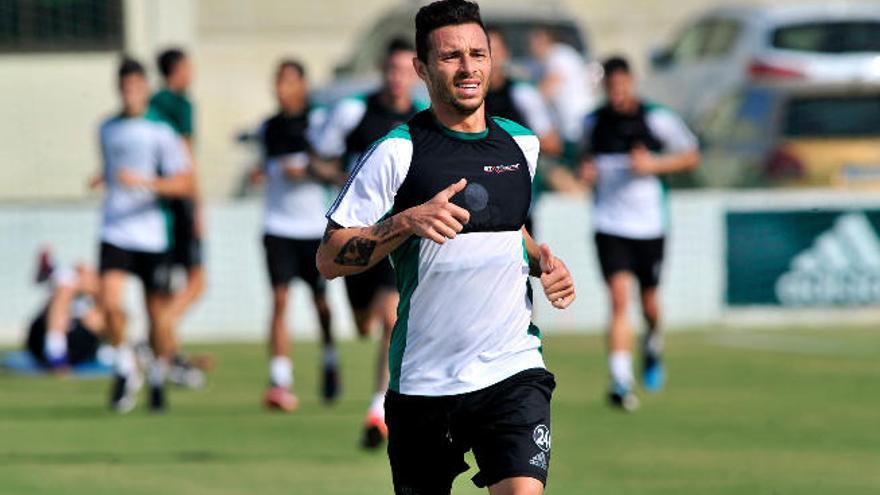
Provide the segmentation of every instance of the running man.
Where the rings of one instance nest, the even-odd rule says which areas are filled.
[[[143,65],[126,58],[119,67],[118,78],[123,109],[121,114],[104,122],[100,129],[100,144],[103,160],[103,181],[105,188],[101,229],[100,264],[100,303],[105,316],[109,340],[117,349],[117,360],[110,403],[118,412],[128,412],[135,406],[135,394],[140,384],[133,351],[125,342],[126,317],[122,304],[128,275],[137,276],[143,285],[151,346],[155,357],[148,370],[151,409],[157,411],[165,409],[164,383],[174,348],[168,311],[170,273],[166,255],[172,241],[168,234],[166,198],[187,198],[194,192],[189,155],[172,128],[148,112],[149,89]]]
[[[563,141],[563,158],[573,165],[576,161],[577,146],[583,134],[583,120],[595,103],[593,91],[585,60],[572,46],[558,40],[557,34],[546,28],[539,28],[529,34],[529,45],[531,54],[541,66],[543,73],[539,86],[541,92],[551,107],[557,128]]]
[[[193,142],[194,134],[194,115],[193,106],[187,94],[193,78],[192,63],[181,49],[173,48],[160,52],[156,62],[163,79],[164,87],[152,96],[150,103],[151,110],[165,122],[170,125],[186,144],[193,166],[193,178],[196,191],[192,198],[173,199],[168,203],[173,216],[173,245],[171,251],[172,268],[180,267],[186,274],[186,285],[176,293],[171,301],[169,309],[174,337],[175,352],[170,379],[181,386],[204,383],[204,373],[189,363],[179,349],[179,339],[176,331],[183,316],[201,296],[204,291],[206,283],[203,264],[201,202],[198,194]]]
[[[558,308],[565,308],[575,299],[573,283],[565,265],[544,245],[538,247],[524,229],[539,146],[537,137],[520,125],[501,118],[486,118],[484,105],[491,69],[490,46],[477,4],[461,0],[442,0],[421,8],[416,17],[416,72],[427,86],[432,106],[378,141],[355,167],[348,183],[328,213],[327,229],[316,261],[327,278],[359,274],[389,255],[395,268],[401,299],[390,348],[390,382],[385,404],[389,438],[388,450],[396,494],[449,493],[455,476],[467,469],[463,454],[472,448],[481,471],[473,481],[493,494],[542,493],[550,457],[550,397],[556,383],[544,366],[539,329],[532,324],[528,274],[540,277],[547,298]]]
[[[322,375],[322,396],[327,403],[336,399],[338,392],[338,359],[331,332],[331,312],[325,295],[326,282],[315,267],[315,258],[325,226],[324,213],[328,196],[326,187],[314,175],[309,156],[310,151],[307,136],[316,125],[316,112],[309,105],[305,69],[298,61],[287,60],[280,62],[275,77],[275,89],[280,111],[263,123],[260,132],[264,155],[263,163],[257,174],[266,179],[266,196],[263,240],[273,297],[273,306],[270,329],[270,386],[264,397],[264,404],[271,409],[291,412],[298,407],[298,400],[293,391],[294,379],[289,337],[285,323],[289,297],[289,284],[295,277],[303,280],[311,289],[321,328],[323,348]]]
[[[313,144],[316,152],[322,159],[347,160],[349,173],[360,157],[369,149],[370,145],[399,125],[407,122],[424,106],[413,101],[411,94],[417,79],[412,62],[416,52],[411,43],[401,39],[394,39],[388,45],[381,64],[383,79],[382,87],[366,97],[342,100],[331,112],[327,122]],[[396,316],[399,298],[393,269],[386,258],[365,272],[345,277],[346,290],[360,337],[367,337],[377,319],[381,320],[383,331],[378,353],[373,400],[368,408],[362,445],[367,448],[377,448],[388,434],[384,419],[384,399],[388,384],[388,347]]]
[[[640,100],[635,92],[635,82],[626,59],[614,57],[604,62],[604,87],[608,102],[586,118],[584,156],[580,168],[580,178],[594,187],[594,216],[595,240],[600,264],[611,298],[611,319],[608,332],[609,363],[611,385],[608,398],[611,404],[624,410],[634,410],[639,404],[633,391],[634,383],[632,360],[633,333],[627,317],[633,276],[638,282],[646,328],[643,341],[643,385],[647,391],[658,391],[664,385],[664,370],[661,359],[662,341],[658,293],[667,225],[664,187],[659,176],[695,168],[700,160],[697,140],[680,118],[667,109]]]
[[[559,157],[562,151],[562,143],[552,120],[551,113],[541,93],[532,85],[522,82],[514,81],[508,74],[509,55],[505,41],[501,33],[496,30],[489,30],[489,36],[492,53],[492,70],[486,102],[487,115],[501,117],[522,124],[537,135],[540,143],[540,150],[544,157]],[[532,208],[543,190],[542,162],[539,166],[533,185]],[[530,233],[535,233],[530,207],[530,213],[525,226]],[[551,172],[557,167],[551,167]]]
[[[486,112],[491,116],[501,117],[524,125],[538,136],[541,154],[558,157],[562,150],[562,143],[553,122],[550,110],[539,90],[530,84],[514,80],[508,73],[509,54],[505,40],[499,31],[492,29],[489,33],[492,52],[492,70],[488,93],[486,97]]]

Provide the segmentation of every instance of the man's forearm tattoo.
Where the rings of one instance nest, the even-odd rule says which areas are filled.
[[[348,240],[342,248],[334,260],[337,264],[345,266],[367,266],[377,245],[378,241],[355,236]]]
[[[402,232],[395,232],[396,225],[394,217],[390,217],[372,226],[371,233],[376,236],[379,244],[383,244],[401,236]]]

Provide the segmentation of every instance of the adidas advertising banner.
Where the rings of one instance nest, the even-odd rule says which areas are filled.
[[[844,306],[880,306],[880,209],[862,210],[819,210],[744,212],[730,212],[726,213],[727,251],[726,301],[729,306],[837,307]]]

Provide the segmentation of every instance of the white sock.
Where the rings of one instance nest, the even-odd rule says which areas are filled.
[[[168,369],[168,362],[163,359],[155,359],[150,364],[148,372],[148,382],[151,387],[162,387],[164,384]]]
[[[115,371],[117,375],[127,377],[135,372],[136,366],[135,356],[130,346],[124,344],[116,347],[116,354]]]
[[[325,346],[323,352],[323,362],[324,366],[336,366],[338,361],[338,357],[335,346]]]
[[[293,363],[287,356],[273,356],[270,362],[270,380],[273,386],[283,387],[290,389],[293,385]]]
[[[628,351],[615,351],[610,353],[609,358],[609,368],[612,380],[617,384],[627,388],[628,389],[632,388],[634,381],[632,366],[632,354]]]
[[[63,360],[67,354],[67,343],[65,331],[53,331],[49,330],[45,336],[44,349],[46,357],[49,361],[55,362]]]
[[[384,422],[385,410],[384,411],[385,393],[375,393],[372,399],[371,404],[369,408],[369,412],[371,415],[380,417]]]

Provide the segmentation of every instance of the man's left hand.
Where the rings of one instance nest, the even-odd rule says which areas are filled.
[[[541,273],[540,278],[546,297],[553,307],[560,309],[566,309],[575,299],[575,293],[574,282],[568,269],[564,263],[553,255],[547,244],[543,244],[539,247],[540,253],[540,263]]]

